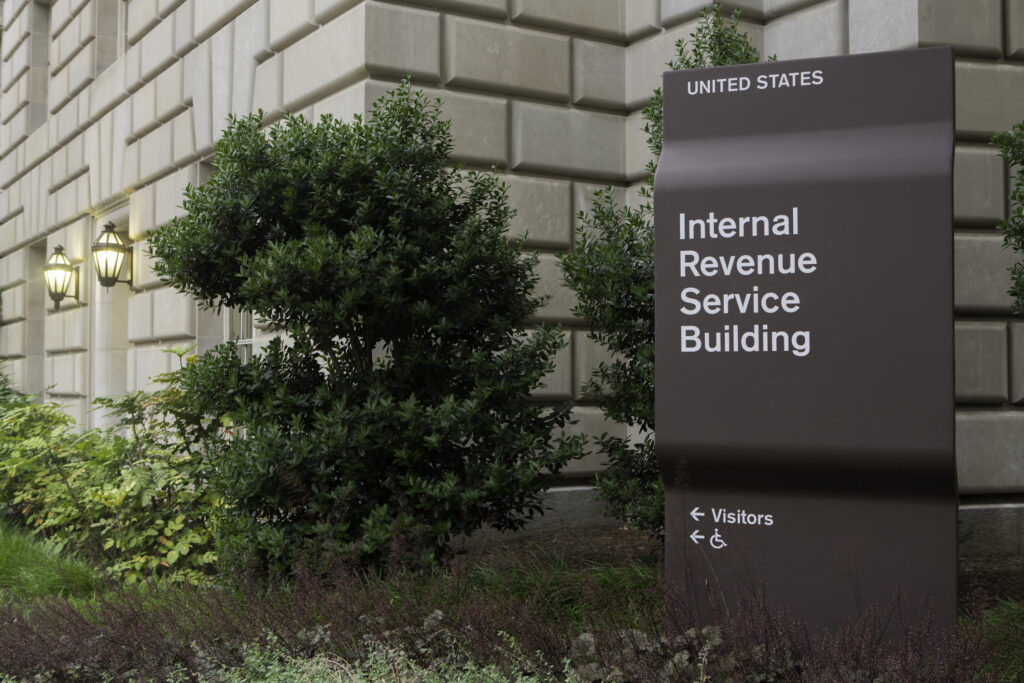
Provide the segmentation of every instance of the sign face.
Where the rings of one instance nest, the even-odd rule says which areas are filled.
[[[926,597],[943,626],[955,624],[957,510],[954,443],[952,245],[953,61],[948,47],[665,73],[664,85],[664,144],[655,184],[656,351],[656,448],[666,485],[666,567],[669,589],[688,596],[705,619],[715,605],[763,590],[769,600],[813,624],[838,625],[873,605],[885,608],[900,592],[914,608]]]

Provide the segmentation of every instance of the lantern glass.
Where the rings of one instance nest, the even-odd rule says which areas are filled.
[[[59,310],[59,304],[67,294],[73,278],[75,269],[65,255],[63,246],[59,245],[54,248],[54,252],[49,258],[43,270],[48,292],[55,305]]]
[[[128,248],[114,230],[115,225],[108,223],[104,226],[104,230],[92,245],[92,254],[100,284],[105,287],[111,287],[116,283],[127,254]]]

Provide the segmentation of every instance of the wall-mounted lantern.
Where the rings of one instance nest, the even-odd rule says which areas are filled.
[[[104,230],[92,245],[92,255],[100,284],[104,287],[110,287],[119,282],[127,283],[131,288],[131,248],[125,245],[123,241],[114,231],[115,225],[111,222],[104,224]],[[127,280],[119,280],[118,276],[126,261],[128,274]]]
[[[68,296],[73,281],[74,287],[71,296],[77,300],[78,296],[78,267],[72,265],[66,256],[62,245],[57,245],[43,268],[44,277],[49,295],[55,306],[55,310],[59,310],[61,301]]]

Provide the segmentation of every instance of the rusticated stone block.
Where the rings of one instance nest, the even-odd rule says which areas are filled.
[[[954,236],[954,302],[957,312],[1007,314],[1010,310],[1010,298],[1007,292],[1010,285],[1009,268],[1018,260],[1012,251],[1003,248],[1002,235],[993,232],[993,234],[959,233]]]
[[[130,297],[128,303],[128,327],[127,340],[132,343],[141,343],[151,341],[153,337],[153,292],[142,292]]]
[[[173,142],[174,148],[173,163],[179,167],[187,164],[197,158],[192,110],[188,109],[174,118],[172,123],[173,131]]]
[[[173,169],[173,127],[172,123],[166,123],[139,140],[139,154],[140,164],[139,168],[140,182],[146,182],[166,174]]]
[[[25,322],[14,322],[0,326],[0,358],[9,358],[24,357],[26,354],[26,338],[27,326]]]
[[[64,318],[63,331],[63,349],[73,351],[86,351],[89,344],[89,331],[88,308],[75,307],[62,314]],[[79,270],[80,278],[84,273],[86,268],[84,267]]]
[[[508,0],[408,0],[424,7],[462,12],[479,16],[502,18],[508,17]]]
[[[973,410],[969,411],[958,411],[956,418],[956,446],[959,489],[962,494],[1001,494],[1018,492],[1024,489],[1024,461],[1020,457],[1020,444],[1024,442],[1024,411],[1010,410]]]
[[[1024,65],[957,61],[955,65],[956,119],[957,130],[959,134],[987,141],[992,133],[1008,130],[1021,120],[1021,113],[1024,109]]]
[[[364,0],[314,0],[314,16],[316,21],[321,24],[326,23]]]
[[[849,50],[851,54],[911,48],[918,47],[918,0],[848,0],[849,34]]]
[[[766,24],[764,31],[764,51],[766,55],[775,55],[781,60],[819,57],[844,54],[847,52],[847,10],[845,1],[837,0],[829,0],[789,14]]]
[[[1010,363],[1009,400],[1018,405],[1024,403],[1024,322],[1013,321],[1009,323],[1009,345]]]
[[[1005,0],[1005,46],[1004,51],[1007,58],[1016,59],[1024,58],[1024,0]]]
[[[526,234],[526,246],[531,247],[566,249],[570,247],[572,238],[571,203],[571,185],[568,181],[544,179],[510,175],[502,177],[509,187],[508,193],[510,204],[517,212],[512,221],[509,232],[511,236],[518,237]]]
[[[256,68],[273,55],[270,45],[270,19],[269,6],[265,3],[256,3],[235,20],[234,27],[233,46],[234,51],[232,81],[231,111],[237,116],[251,113]]]
[[[624,20],[625,9],[620,0],[561,0],[557,3],[546,0],[511,0],[511,19],[517,23],[525,23],[587,35],[598,36],[613,39],[622,39],[624,35]]]
[[[271,109],[276,95],[275,81],[280,79],[280,90],[284,109],[293,109],[310,101],[319,99],[358,79],[365,74],[365,41],[366,5],[359,5],[354,9],[340,16],[291,46],[280,55],[281,71],[279,76],[270,60],[257,67],[254,106]],[[329,69],[308,68],[310,64],[331,64]]]
[[[156,77],[155,117],[161,121],[167,121],[187,107],[184,90],[184,65],[183,61],[177,61]]]
[[[153,291],[153,336],[158,339],[165,340],[195,337],[196,313],[196,306],[191,298],[172,289],[166,288],[160,288]]]
[[[64,338],[64,321],[67,311],[55,312],[48,315],[45,322],[45,326],[44,343],[46,352],[58,352],[63,350]]]
[[[1005,165],[996,148],[990,145],[980,146],[958,145],[955,150],[954,163],[954,220],[958,225],[990,227],[1005,217],[1006,179]]]
[[[279,51],[316,29],[317,22],[314,16],[314,0],[269,0],[269,11],[270,15],[269,28],[270,47],[275,51]]]
[[[140,48],[140,74],[143,80],[148,81],[169,66],[177,57],[175,50],[175,22],[171,20],[163,20],[146,34],[138,44]]]
[[[572,101],[576,104],[622,110],[626,107],[626,48],[601,42],[578,39],[573,39]]]
[[[126,36],[129,44],[134,44],[148,31],[161,21],[158,9],[158,0],[133,0],[127,4],[127,23]]]
[[[257,0],[193,0],[194,6],[194,38],[196,42],[201,42],[217,31]]]
[[[401,77],[408,75],[423,81],[436,82],[440,80],[440,13],[381,3],[369,0],[366,3],[365,44],[365,66],[371,76],[386,76]]]
[[[486,89],[562,101],[569,100],[570,42],[566,37],[484,21],[449,16],[444,21],[445,45],[444,60],[447,83],[454,86]]]
[[[133,269],[133,283],[136,288],[145,289],[150,289],[162,286],[162,283],[153,270],[151,257],[147,254],[147,246],[145,241],[137,241],[134,246],[134,254],[132,263]]]
[[[155,227],[155,184],[150,184],[132,193],[130,197],[129,228],[129,237],[134,241],[144,239],[146,234]]]
[[[168,359],[160,357],[168,355],[161,352],[162,346],[153,344],[131,346],[126,352],[126,386],[129,391],[150,391],[158,386],[151,378],[165,371],[164,366],[170,370]]]
[[[104,115],[127,96],[125,80],[125,60],[119,60],[105,70],[92,83],[89,90],[90,120],[95,121]]]
[[[0,294],[0,303],[2,303],[2,320],[4,324],[24,320],[26,316],[25,305],[27,289],[25,285],[21,285],[3,290]]]
[[[1002,404],[1008,400],[1008,378],[1007,325],[1001,322],[962,321],[955,324],[955,377],[956,397],[957,403]]]
[[[921,45],[952,45],[956,54],[996,57],[1001,56],[1003,39],[1002,20],[1002,0],[973,0],[966,2],[959,0],[919,0],[919,41]]]
[[[623,178],[623,118],[614,115],[567,109],[523,102],[513,102],[511,111],[512,123],[512,168],[519,170],[618,180]]]
[[[159,121],[156,116],[156,81],[152,81],[141,88],[132,96],[132,136],[141,137],[159,125]]]
[[[49,366],[48,379],[49,383],[54,385],[50,393],[55,395],[72,396],[88,396],[88,353],[68,353],[52,357],[47,360]]]
[[[159,180],[154,183],[155,188],[154,197],[155,204],[154,211],[154,223],[157,228],[167,224],[174,218],[184,214],[182,206],[184,191],[187,185],[198,185],[198,164],[193,164]]]

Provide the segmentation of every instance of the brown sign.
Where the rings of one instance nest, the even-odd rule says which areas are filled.
[[[770,601],[817,625],[839,625],[873,605],[888,606],[899,591],[915,609],[926,598],[943,626],[955,624],[957,503],[955,478],[952,319],[952,188],[953,118],[952,52],[945,48],[665,73],[664,146],[655,183],[656,301],[656,445],[666,485],[666,567],[670,592],[691,598],[704,620],[718,600],[725,609],[742,595],[764,591]]]

